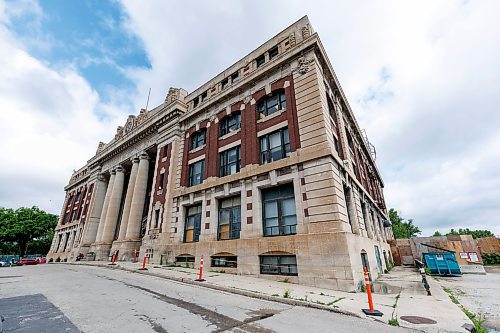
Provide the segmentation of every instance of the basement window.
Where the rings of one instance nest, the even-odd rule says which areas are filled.
[[[297,276],[298,274],[296,256],[260,256],[260,274],[278,275],[282,275]]]
[[[212,257],[211,258],[211,266],[214,267],[220,267],[237,268],[237,256],[214,256]]]

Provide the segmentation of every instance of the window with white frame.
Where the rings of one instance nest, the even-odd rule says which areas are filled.
[[[189,186],[192,186],[197,185],[202,183],[204,178],[204,160],[200,160],[189,165]]]
[[[236,173],[240,171],[241,163],[241,146],[236,146],[236,147],[228,149],[220,153],[220,159],[219,176],[221,177],[229,175]]]
[[[289,133],[288,128],[283,128],[279,130],[259,137],[260,143],[260,163],[263,164],[268,163],[282,159],[289,156],[290,152],[290,146]]]
[[[285,93],[282,89],[278,91],[273,93],[271,96],[262,98],[258,103],[257,109],[258,113],[258,118],[261,119],[274,113],[279,111],[286,110],[286,98]]]

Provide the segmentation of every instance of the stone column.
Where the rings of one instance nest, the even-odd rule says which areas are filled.
[[[105,201],[107,184],[106,185],[105,177],[101,174],[99,174],[95,183],[94,195],[88,211],[88,217],[86,223],[86,225],[83,230],[82,243],[83,246],[89,245],[95,242],[98,239],[96,239],[99,226],[99,218],[102,213],[104,202]]]
[[[113,170],[112,170],[105,197],[102,210],[100,216],[98,229],[95,242],[101,242],[102,240],[102,236],[107,212],[110,198],[114,183],[115,178],[117,173]]]
[[[127,230],[126,235],[126,240],[138,240],[140,235],[140,230],[145,201],[145,197],[147,188],[148,175],[149,167],[149,157],[144,151],[140,156],[140,160],[133,194],[129,217]]]
[[[124,168],[118,165],[115,169],[116,175],[114,181],[113,187],[109,201],[106,216],[104,227],[103,229],[101,242],[106,243],[111,243],[113,240],[117,223],[121,200],[123,192],[124,178]]]
[[[139,159],[135,157],[132,161],[133,163],[129,181],[126,197],[125,199],[123,212],[118,239],[119,242],[125,240],[126,236],[129,218],[130,211],[137,175],[139,164]]]

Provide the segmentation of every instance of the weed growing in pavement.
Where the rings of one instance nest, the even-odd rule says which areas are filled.
[[[317,300],[317,301],[314,302],[317,304],[322,305],[326,305],[326,303],[322,302]]]
[[[448,294],[450,298],[453,303],[458,305],[460,308],[472,322],[474,324],[475,332],[478,333],[488,333],[488,330],[483,326],[484,320],[483,315],[480,313],[477,315],[471,312],[466,308],[462,305],[458,301],[453,294],[453,292],[450,288],[444,287],[443,286],[443,290]],[[459,293],[466,294],[462,291],[457,289]]]
[[[388,323],[389,323],[389,325],[395,326],[399,326],[399,322],[398,322],[397,318],[394,318],[390,319]]]
[[[290,298],[291,294],[291,291],[288,289],[287,288],[284,292],[283,297],[286,298]]]
[[[278,297],[280,295],[276,293],[277,294],[272,294],[272,296],[274,296]]]
[[[290,283],[290,282],[289,278],[285,278],[282,280],[277,281],[279,282],[286,283]]]
[[[322,292],[319,294],[322,296],[326,295]]]
[[[453,294],[452,290],[450,288],[444,287],[443,286],[443,290],[447,293],[448,293],[449,296],[451,300],[454,304],[460,304],[458,300],[457,300]]]

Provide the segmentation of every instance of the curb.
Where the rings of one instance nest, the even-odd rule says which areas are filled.
[[[208,282],[198,282],[193,280],[168,276],[156,273],[123,267],[118,264],[115,266],[109,266],[104,264],[72,263],[62,263],[68,265],[81,265],[93,267],[107,268],[113,270],[121,270],[139,274],[148,275],[190,285],[198,286],[206,288],[244,296],[252,298],[280,303],[295,306],[300,306],[312,308],[331,312],[358,318],[365,318],[355,313],[343,310],[309,302],[292,299],[290,299],[248,291],[215,285]]]

